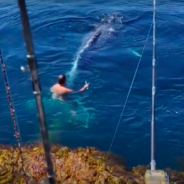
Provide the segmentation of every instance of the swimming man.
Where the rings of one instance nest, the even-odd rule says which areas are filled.
[[[84,91],[87,87],[88,89],[89,83],[85,84],[79,91],[76,91],[76,92],[71,89],[70,89],[66,87],[65,88],[66,80],[66,76],[64,75],[60,75],[58,78],[58,83],[52,86],[51,91],[57,95],[61,95],[62,96],[69,93],[74,92],[72,93],[80,92]]]

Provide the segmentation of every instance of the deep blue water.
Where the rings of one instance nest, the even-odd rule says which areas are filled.
[[[122,110],[139,58],[133,52],[141,53],[147,35],[152,21],[152,1],[119,1],[115,0],[111,1],[93,0],[84,1],[34,0],[27,0],[27,4],[35,50],[35,54],[38,62],[38,71],[42,88],[43,100],[51,141],[55,143],[60,143],[70,147],[87,146],[94,146],[104,151],[108,150]],[[157,3],[156,22],[156,88],[156,155],[156,160],[158,168],[170,167],[177,170],[180,166],[179,160],[184,154],[184,124],[183,96],[184,88],[184,67],[183,58],[184,50],[183,46],[184,40],[184,2],[180,1],[162,0]],[[19,13],[16,1],[10,0],[0,2],[0,43],[6,68],[21,135],[21,142],[26,143],[40,140],[40,135],[29,71],[22,72],[19,67],[27,65],[25,46],[23,39]],[[112,148],[113,152],[123,156],[129,166],[150,163],[150,133],[151,111],[152,31],[151,31],[126,107]],[[69,87],[78,90],[86,80],[91,83],[89,89],[81,94],[71,96],[74,105],[78,104],[75,117],[70,112],[73,107],[68,101],[64,104],[52,99],[50,93],[50,87],[57,82],[57,76],[71,71],[76,56],[89,40],[91,36],[103,22],[107,21],[112,17],[116,17],[109,25],[108,29],[114,30],[109,34],[104,30],[97,40],[90,44],[88,48],[82,53],[77,66],[73,82]],[[15,143],[12,124],[7,101],[2,73],[0,71],[0,144],[6,144]]]

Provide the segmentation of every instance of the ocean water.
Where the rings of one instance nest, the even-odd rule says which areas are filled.
[[[42,88],[43,101],[51,143],[59,143],[70,147],[87,146],[94,146],[104,151],[108,151],[122,110],[152,21],[152,1],[138,1],[126,0],[121,2],[116,0],[110,1],[94,0],[82,1],[38,0],[27,0],[27,5],[36,57],[38,62],[38,73]],[[184,99],[183,95],[184,89],[184,50],[183,46],[184,40],[184,2],[180,1],[163,0],[157,2],[156,19],[156,109],[155,117],[156,127],[156,147],[155,152],[157,167],[161,169],[167,167],[180,170],[181,164],[180,160],[184,155],[184,114],[183,105]],[[20,130],[22,143],[40,141],[39,123],[36,115],[36,108],[30,78],[30,70],[20,71],[21,66],[27,67],[25,44],[23,39],[18,6],[16,0],[2,0],[0,8],[0,44],[5,64],[18,124]],[[128,166],[150,163],[150,134],[151,112],[152,30],[151,30],[129,98],[112,147],[111,151],[124,157]],[[0,144],[15,144],[14,133],[7,100],[2,72],[0,72]],[[89,89],[80,94],[71,95],[63,102],[51,99],[50,87],[57,82],[57,77],[61,74],[66,74],[68,78],[67,86],[77,91],[86,81],[90,83]]]

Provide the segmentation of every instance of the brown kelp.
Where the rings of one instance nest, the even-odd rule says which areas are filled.
[[[107,153],[100,151],[94,148],[79,148],[70,150],[69,148],[58,145],[53,145],[51,151],[51,155],[53,162],[55,173],[57,183],[70,184],[137,184],[144,184],[144,174],[147,168],[148,167],[140,166],[135,167],[131,170],[127,170],[125,166],[123,161],[117,156],[111,154],[106,161]],[[37,144],[33,145],[26,145],[22,147],[22,153],[24,161],[23,168],[21,165],[22,163],[20,157],[19,151],[16,147],[6,146],[0,145],[0,184],[6,184],[10,183],[15,184],[25,184],[25,177],[30,184],[43,183],[43,184],[48,183],[46,178],[47,176],[46,162],[45,161],[44,152],[41,144]],[[173,181],[184,181],[184,177],[183,173],[176,172],[169,170],[168,171],[172,175]],[[26,178],[24,175],[25,172]]]

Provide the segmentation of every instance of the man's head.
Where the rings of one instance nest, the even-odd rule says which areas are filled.
[[[65,85],[66,80],[66,76],[64,75],[60,75],[58,78],[58,83],[61,85]]]

